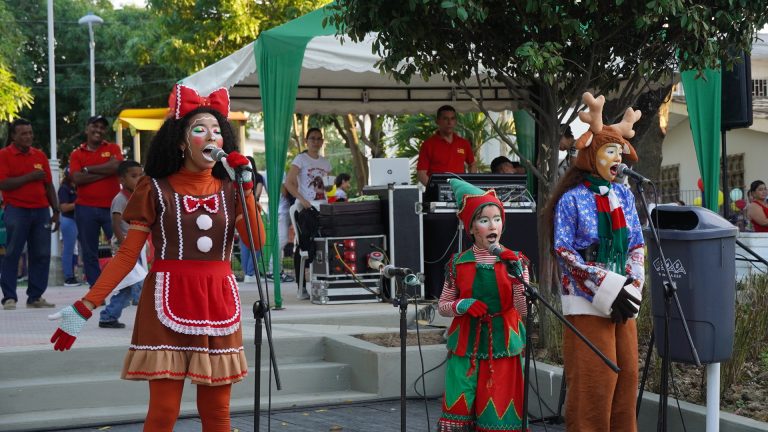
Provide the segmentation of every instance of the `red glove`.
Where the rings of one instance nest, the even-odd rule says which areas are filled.
[[[92,311],[81,301],[77,301],[72,305],[64,308],[58,312],[47,317],[52,320],[60,320],[59,327],[50,340],[54,345],[54,349],[60,351],[69,350],[88,319],[92,316]]]
[[[235,173],[239,167],[246,167],[250,168],[250,163],[248,159],[237,151],[232,151],[221,161],[233,181],[235,180]],[[252,173],[248,170],[242,172],[243,180],[243,186],[244,190],[248,190],[253,189]]]
[[[486,304],[479,300],[472,298],[464,299],[460,301],[457,307],[457,311],[461,314],[468,314],[473,317],[478,318],[484,316],[487,312],[488,308]]]

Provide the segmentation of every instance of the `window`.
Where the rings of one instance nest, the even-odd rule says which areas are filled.
[[[768,80],[764,79],[752,79],[752,95],[756,97],[764,97],[768,96]]]
[[[679,164],[662,166],[661,171],[661,179],[660,186],[661,192],[660,203],[665,203],[674,202],[680,199],[680,189]]]
[[[740,153],[742,154],[728,155],[727,160],[728,189],[723,193],[728,193],[735,188],[745,189],[744,172],[744,153]]]

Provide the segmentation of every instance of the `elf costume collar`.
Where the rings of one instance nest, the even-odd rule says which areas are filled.
[[[599,247],[597,261],[609,265],[611,271],[624,275],[625,271],[626,256],[628,245],[628,230],[624,214],[619,200],[612,186],[612,182],[588,174],[583,184],[594,194],[597,211]]]

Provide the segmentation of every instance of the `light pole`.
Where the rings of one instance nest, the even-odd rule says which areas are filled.
[[[96,115],[95,108],[95,45],[93,29],[93,24],[103,24],[103,19],[91,12],[77,20],[79,25],[88,25],[89,36],[90,44],[89,42],[90,52],[90,78],[91,100],[91,116]]]

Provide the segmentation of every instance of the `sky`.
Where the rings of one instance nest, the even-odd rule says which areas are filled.
[[[111,0],[111,2],[115,8],[121,8],[124,6],[129,5],[142,7],[146,6],[146,0]]]

